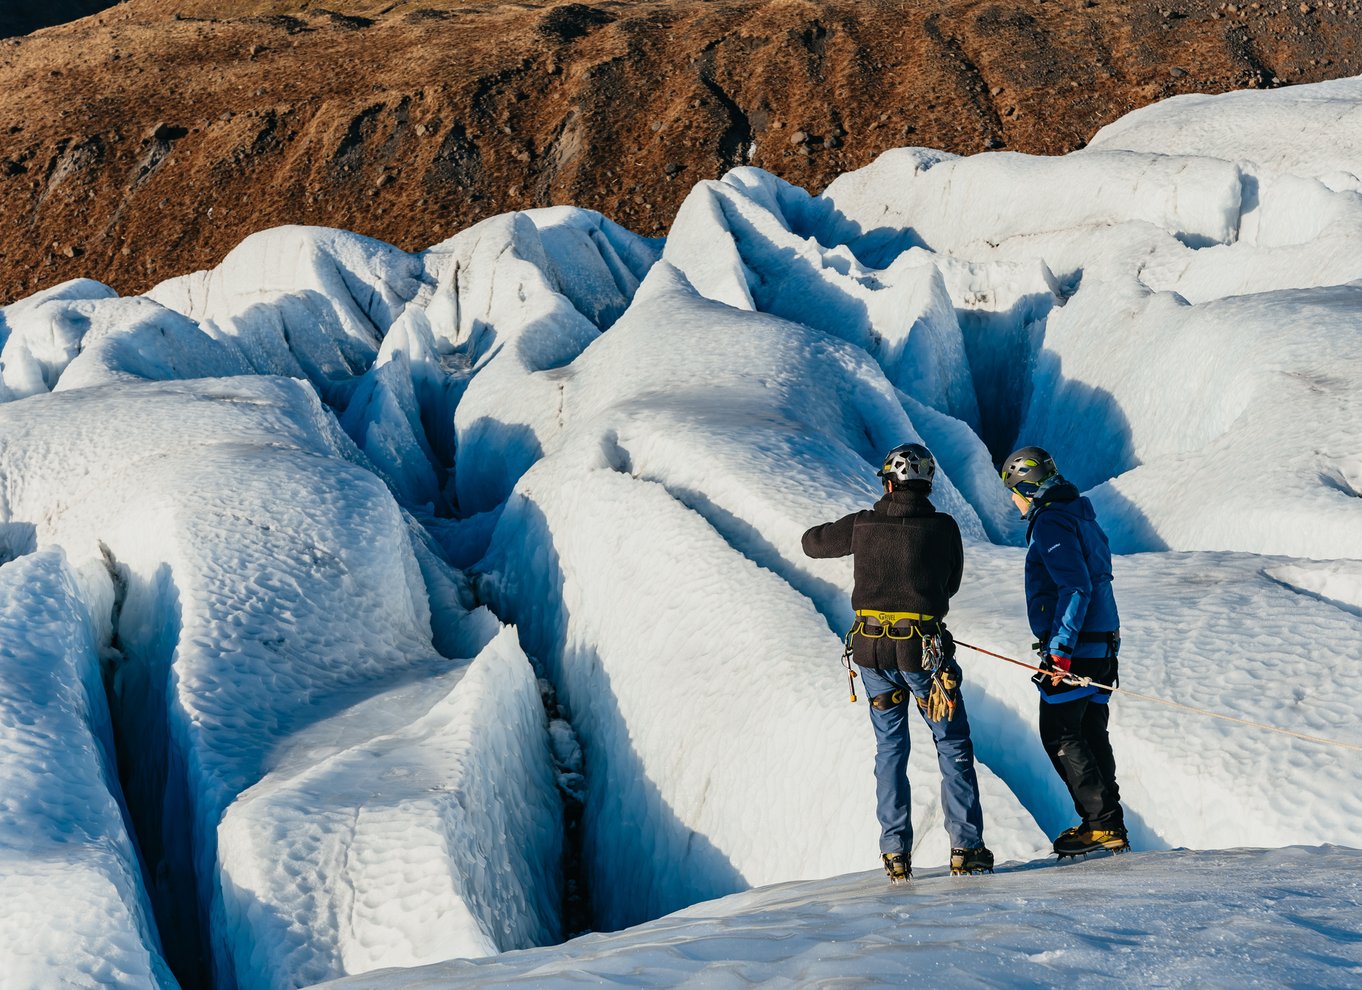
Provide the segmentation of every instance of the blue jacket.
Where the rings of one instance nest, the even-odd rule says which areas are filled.
[[[1109,644],[1099,641],[1079,643],[1080,633],[1110,633],[1119,630],[1119,617],[1112,587],[1111,556],[1106,535],[1098,523],[1091,503],[1070,483],[1062,481],[1038,495],[1028,516],[1028,551],[1025,563],[1025,585],[1029,623],[1034,634],[1049,652],[1062,652],[1079,659],[1106,656]]]

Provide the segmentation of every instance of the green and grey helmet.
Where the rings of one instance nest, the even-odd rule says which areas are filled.
[[[893,482],[897,487],[912,481],[924,481],[930,486],[933,482],[936,466],[934,457],[924,445],[916,443],[898,445],[886,454],[881,468],[877,475],[886,483]]]
[[[1008,489],[1028,499],[1034,497],[1041,484],[1058,474],[1058,469],[1051,455],[1042,448],[1035,446],[1027,446],[1016,451],[1004,460],[1001,472],[1002,480]]]

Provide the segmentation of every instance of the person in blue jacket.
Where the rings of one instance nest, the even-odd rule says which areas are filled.
[[[1025,582],[1028,617],[1045,672],[1033,677],[1041,694],[1039,730],[1045,750],[1071,796],[1081,822],[1055,838],[1054,849],[1060,856],[1079,855],[1100,849],[1125,850],[1129,846],[1108,730],[1109,691],[1081,679],[1113,686],[1117,684],[1120,637],[1109,546],[1090,501],[1060,474],[1052,457],[1042,448],[1030,446],[1018,450],[1005,460],[1000,474],[1028,525]]]

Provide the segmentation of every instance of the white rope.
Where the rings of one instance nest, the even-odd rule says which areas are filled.
[[[1061,679],[1060,683],[1083,687],[1091,686],[1112,692],[1119,692],[1126,696],[1205,716],[1252,727],[1335,748],[1362,753],[1362,745],[1343,742],[1292,730],[1269,724],[1213,711],[1137,692],[1127,688],[1095,682],[1088,678],[1069,675]],[[1044,669],[961,641],[957,639],[956,644],[978,653],[1008,662],[1049,676],[1051,672]]]

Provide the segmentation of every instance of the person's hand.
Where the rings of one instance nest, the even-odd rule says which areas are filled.
[[[1048,657],[1050,666],[1054,669],[1048,672],[1052,682],[1052,687],[1060,684],[1062,680],[1068,676],[1071,670],[1072,658],[1067,654],[1056,652],[1051,652]]]

